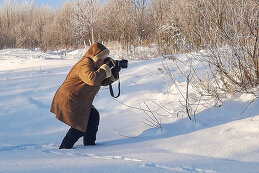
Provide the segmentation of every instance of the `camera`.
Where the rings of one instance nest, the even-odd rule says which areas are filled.
[[[126,68],[128,67],[128,60],[114,60],[115,66],[115,67]]]
[[[110,57],[107,57],[104,62],[106,64],[111,68],[113,67],[114,68],[118,68],[116,67],[121,68],[127,68],[128,66],[128,60],[114,60]]]
[[[110,57],[106,57],[106,60],[105,58],[104,63],[108,65],[108,66],[113,69],[110,70],[114,71],[113,70],[118,73],[120,73],[118,72],[122,69],[120,68],[127,68],[128,66],[128,60],[114,60]],[[116,97],[114,94],[113,89],[111,84],[109,84],[110,93],[112,97],[116,98],[120,96],[120,82],[119,80],[118,87],[118,94]]]

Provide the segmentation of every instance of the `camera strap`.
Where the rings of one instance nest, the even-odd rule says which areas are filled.
[[[120,79],[118,82],[118,94],[119,95],[115,96],[113,91],[112,84],[109,84],[110,93],[112,97],[117,98],[120,96]]]

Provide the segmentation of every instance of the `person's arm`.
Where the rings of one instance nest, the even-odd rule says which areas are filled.
[[[110,78],[111,76],[111,70],[109,66],[105,64],[102,65],[99,69],[95,71],[93,62],[89,59],[87,57],[87,60],[86,58],[82,64],[81,63],[78,69],[78,74],[81,79],[87,84],[91,86],[98,85],[100,85],[103,81],[106,78]]]

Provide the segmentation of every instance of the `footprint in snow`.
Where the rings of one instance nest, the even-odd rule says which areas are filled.
[[[191,166],[175,167],[169,167],[161,165],[159,165],[155,163],[145,163],[147,164],[142,164],[142,168],[143,167],[155,168],[162,169],[170,171],[180,173],[216,173],[215,171],[211,170],[205,170],[198,168],[196,168]]]
[[[24,144],[20,145],[16,145],[12,146],[14,145],[9,145],[1,147],[0,148],[0,152],[8,151],[12,151],[27,150],[32,150],[39,149],[40,147],[39,145],[35,144]]]
[[[28,100],[30,103],[35,105],[39,108],[49,108],[49,105],[47,105],[40,101],[32,98],[28,98]]]

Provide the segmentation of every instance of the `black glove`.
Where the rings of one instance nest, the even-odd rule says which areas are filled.
[[[113,58],[108,57],[104,60],[104,64],[108,65],[111,69],[114,65],[115,65],[113,60],[111,59]]]
[[[117,73],[119,73],[121,69],[121,67],[117,66],[114,67],[114,69],[113,67],[111,71]]]

